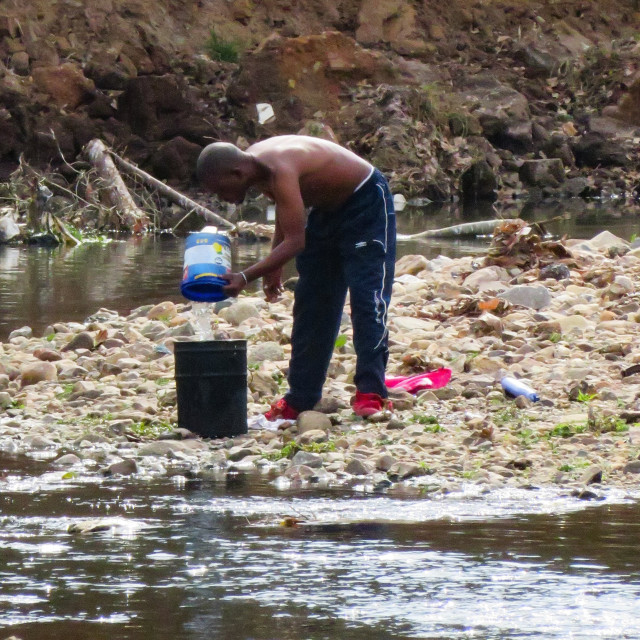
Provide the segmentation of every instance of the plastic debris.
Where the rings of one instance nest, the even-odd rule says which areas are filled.
[[[259,124],[265,124],[275,119],[275,113],[271,104],[267,103],[257,103],[256,106]]]
[[[539,401],[539,397],[536,391],[522,380],[510,376],[506,376],[501,379],[501,385],[506,393],[513,397],[524,396],[533,402]]]
[[[403,211],[406,206],[407,202],[405,198],[402,194],[393,194],[393,202],[395,211],[398,212]]]
[[[452,373],[450,369],[442,368],[435,371],[409,376],[402,376],[385,379],[385,384],[388,388],[399,389],[412,393],[427,389],[437,389],[445,387],[451,379]]]

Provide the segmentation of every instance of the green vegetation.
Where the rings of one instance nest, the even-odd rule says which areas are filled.
[[[516,432],[516,435],[520,442],[521,446],[528,448],[532,445],[538,442],[540,438],[534,431],[529,428],[523,428]]]
[[[312,443],[305,445],[301,445],[293,441],[286,444],[278,451],[274,451],[263,456],[269,460],[275,461],[286,458],[288,459],[293,457],[298,451],[303,451],[317,454],[335,451],[336,446],[334,441],[330,440],[326,442],[316,443]]]
[[[238,60],[243,47],[239,40],[233,39],[228,40],[219,36],[213,28],[212,28],[208,39],[205,44],[205,50],[211,59],[216,61],[236,63]]]
[[[547,437],[558,437],[567,438],[580,433],[585,433],[587,430],[587,425],[583,423],[559,423],[552,428]]]
[[[444,428],[440,425],[439,420],[436,416],[414,413],[412,419],[414,422],[425,426],[424,431],[428,433],[438,433],[444,431]]]
[[[578,459],[568,463],[563,464],[559,467],[559,471],[566,472],[571,472],[575,470],[585,469],[591,465],[591,461],[584,459]]]
[[[173,379],[167,378],[159,378],[154,382],[159,386],[165,386],[171,383]]]
[[[337,338],[335,342],[334,349],[339,349],[345,346],[349,337],[344,334],[340,334]]]
[[[130,431],[134,434],[141,437],[157,439],[162,434],[173,431],[176,426],[166,421],[158,421],[156,422],[141,422],[135,423],[130,427]]]
[[[63,385],[63,391],[57,394],[55,398],[63,400],[67,398],[72,394],[74,385],[73,383],[68,383]]]
[[[581,391],[578,391],[578,395],[577,396],[576,401],[583,403],[588,403],[592,401],[593,399],[597,397],[596,393],[591,394],[589,393],[585,393]]]
[[[553,343],[558,343],[562,338],[562,334],[556,332],[552,332],[549,337],[549,341]]]

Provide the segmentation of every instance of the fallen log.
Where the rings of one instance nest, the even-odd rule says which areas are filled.
[[[109,153],[108,149],[100,139],[93,139],[87,144],[85,152],[89,160],[98,173],[104,184],[102,190],[106,198],[108,206],[112,206],[119,216],[122,223],[125,227],[138,231],[148,228],[149,218],[135,203],[116,167]]]
[[[492,234],[496,226],[508,222],[513,222],[513,219],[495,219],[461,224],[439,229],[425,231],[413,234],[397,234],[397,240],[405,240],[421,238],[445,238],[468,237]]]
[[[231,230],[235,230],[236,226],[232,223],[215,213],[180,193],[123,158],[111,150],[108,150],[115,162],[122,170],[138,177],[146,184],[154,188],[160,193],[183,208],[189,211],[194,211],[203,217],[209,223],[213,223]]]

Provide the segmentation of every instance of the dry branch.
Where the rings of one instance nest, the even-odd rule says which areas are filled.
[[[421,238],[445,238],[466,237],[492,234],[497,225],[504,223],[514,222],[513,219],[498,220],[492,220],[467,223],[439,229],[425,231],[418,233],[408,235],[398,234],[398,239],[403,240]]]
[[[180,193],[121,157],[109,149],[110,154],[121,169],[140,178],[148,185],[156,189],[163,195],[180,206],[189,211],[194,211],[203,217],[208,222],[217,224],[226,228],[235,230],[235,225],[217,214]]]
[[[127,228],[139,230],[146,228],[150,222],[147,215],[137,207],[110,155],[108,149],[101,140],[93,139],[87,144],[86,155],[105,185],[103,189],[109,203],[121,217],[122,222]]]

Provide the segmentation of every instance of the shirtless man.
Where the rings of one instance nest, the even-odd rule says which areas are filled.
[[[299,275],[293,311],[292,352],[288,378],[289,392],[266,413],[267,419],[295,419],[299,412],[312,409],[320,398],[340,325],[346,294],[349,290],[354,343],[357,359],[354,381],[357,391],[351,402],[355,414],[368,416],[390,406],[384,381],[388,352],[387,310],[390,301],[395,261],[395,219],[392,197],[386,180],[378,170],[352,152],[332,142],[307,136],[283,135],[258,142],[244,151],[229,143],[213,143],[203,150],[197,162],[197,176],[205,188],[226,201],[239,204],[243,201],[249,188],[254,187],[276,203],[275,233],[270,254],[244,271],[223,276],[229,284],[223,288],[226,295],[235,297],[250,282],[262,277],[266,300],[274,301],[282,290],[281,273],[283,265],[295,256]]]

